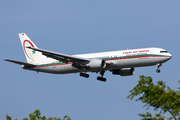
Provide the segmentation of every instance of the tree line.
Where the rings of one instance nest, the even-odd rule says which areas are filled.
[[[141,79],[137,82],[139,83],[131,90],[130,91],[130,95],[127,96],[127,98],[132,100],[133,98],[138,96],[139,98],[136,99],[136,101],[140,101],[143,103],[145,103],[144,107],[148,108],[153,107],[155,111],[160,110],[160,112],[154,115],[150,114],[152,113],[147,112],[143,114],[138,114],[142,119],[140,120],[165,120],[165,118],[164,114],[168,112],[171,116],[171,117],[166,119],[170,120],[174,119],[175,120],[180,120],[180,90],[176,91],[165,85],[165,82],[161,81],[157,81],[156,85],[155,83],[154,85],[152,77],[147,77],[142,75],[142,76],[138,77]],[[21,119],[24,120],[71,120],[71,118],[67,115],[65,115],[63,119],[59,118],[53,117],[46,118],[45,116],[41,116],[41,113],[39,109],[38,109],[31,113],[29,115],[29,119],[28,117]],[[6,120],[12,120],[12,118],[8,115],[6,115]]]

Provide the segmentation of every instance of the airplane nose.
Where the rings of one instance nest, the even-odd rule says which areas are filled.
[[[168,59],[169,61],[172,57],[173,56],[169,53],[168,57],[169,55],[169,59]]]
[[[163,63],[171,59],[172,57],[173,56],[169,53],[165,53],[167,54],[163,57],[158,58],[160,59],[161,63]]]
[[[172,56],[169,52],[169,55],[172,59]]]

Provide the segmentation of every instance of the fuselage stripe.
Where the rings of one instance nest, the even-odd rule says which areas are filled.
[[[155,55],[147,55],[147,54],[143,56],[142,55],[140,56],[141,55],[133,56],[123,56],[111,58],[100,58],[103,59],[106,61],[116,60],[131,59],[141,58],[148,57],[171,57],[169,56]],[[47,67],[53,66],[68,65],[72,64],[72,62],[66,63],[60,62],[58,63],[54,63],[46,64],[38,65],[35,67],[31,67],[27,69],[33,69]]]

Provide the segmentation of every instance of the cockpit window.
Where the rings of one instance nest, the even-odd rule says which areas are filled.
[[[169,53],[166,51],[160,51],[160,53]]]

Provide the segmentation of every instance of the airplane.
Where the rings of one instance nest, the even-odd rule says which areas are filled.
[[[159,69],[162,64],[163,63],[171,59],[172,57],[173,56],[164,49],[152,47],[152,48],[131,49],[127,50],[111,51],[107,52],[93,53],[85,54],[69,55],[50,51],[38,48],[25,33],[19,33],[19,37],[28,63],[7,59],[3,60],[21,65],[22,65],[22,68],[26,70],[30,70],[38,72],[50,73],[55,74],[81,73],[79,75],[82,77],[89,78],[89,74],[85,73],[88,72],[94,72],[98,73],[99,72],[101,76],[97,76],[97,80],[105,82],[107,78],[103,78],[105,71],[110,71],[113,75],[128,76],[133,75],[135,72],[135,67],[139,67],[152,66],[156,65],[157,67],[156,73],[160,73],[160,69]]]

